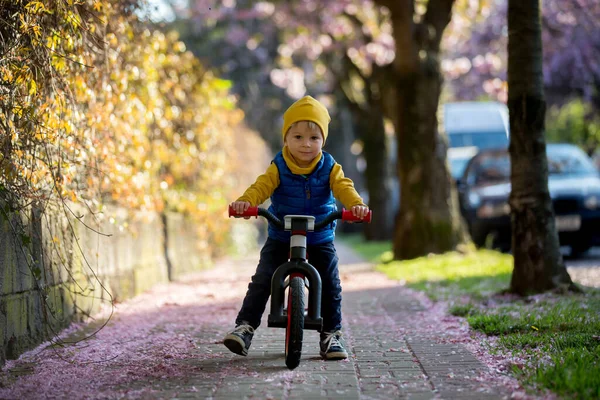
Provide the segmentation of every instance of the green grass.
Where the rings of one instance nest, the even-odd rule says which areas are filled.
[[[464,317],[470,314],[474,311],[474,306],[471,302],[466,304],[454,304],[450,307],[449,311],[452,315]]]
[[[335,238],[350,247],[368,261],[377,263],[382,261],[381,256],[387,253],[391,250],[391,243],[387,241],[381,242],[365,242],[361,234],[340,234]]]
[[[351,244],[354,250],[378,264],[376,268],[396,280],[403,281],[407,286],[426,292],[431,299],[448,301],[450,314],[465,317],[472,329],[498,337],[497,346],[490,351],[497,353],[506,353],[526,360],[526,365],[515,365],[512,372],[532,391],[547,389],[561,396],[580,399],[600,399],[600,290],[587,288],[584,294],[559,295],[554,293],[522,298],[499,295],[500,290],[508,288],[513,266],[512,256],[489,250],[479,250],[463,254],[456,252],[429,256],[407,261],[393,261],[389,243],[369,244],[353,236]]]
[[[381,259],[388,262],[380,264],[376,268],[393,279],[406,282],[408,286],[425,292],[434,300],[447,299],[466,294],[479,298],[490,295],[508,287],[512,265],[512,256],[489,250],[480,250],[464,254],[457,252],[450,252],[442,255],[426,256],[406,261],[390,261],[393,255],[389,251],[382,254]]]
[[[552,357],[554,366],[548,366],[538,369],[535,375],[535,380],[544,384],[544,386],[557,393],[564,396],[569,396],[573,394],[577,394],[579,399],[596,399],[600,398],[600,345],[596,345],[593,349],[584,348],[579,349],[573,348],[569,348]]]

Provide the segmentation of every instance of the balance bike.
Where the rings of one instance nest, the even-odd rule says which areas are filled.
[[[270,313],[268,317],[268,327],[286,328],[285,353],[285,364],[290,369],[294,369],[299,365],[301,357],[303,336],[303,329],[321,331],[323,323],[321,315],[321,279],[319,273],[307,260],[307,233],[321,229],[338,219],[348,222],[371,222],[371,210],[363,220],[354,216],[351,211],[346,210],[333,212],[324,219],[315,224],[315,216],[299,215],[285,215],[283,221],[266,209],[257,207],[251,207],[242,214],[238,214],[229,206],[229,217],[255,217],[262,216],[278,228],[291,231],[290,250],[290,259],[275,270],[271,283],[271,296]],[[308,289],[308,303],[305,309],[305,289]],[[284,307],[285,292],[287,288],[287,307]]]

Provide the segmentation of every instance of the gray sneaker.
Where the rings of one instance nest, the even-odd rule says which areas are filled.
[[[321,333],[320,338],[320,354],[324,359],[329,360],[340,360],[348,358],[348,354],[340,340],[342,336],[342,332],[338,330],[333,332],[325,332]]]
[[[247,356],[249,347],[250,347],[254,332],[254,328],[248,324],[243,324],[236,326],[234,330],[227,334],[224,339],[224,345],[232,352],[243,356]]]

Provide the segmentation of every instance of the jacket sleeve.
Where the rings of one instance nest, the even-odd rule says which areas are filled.
[[[340,201],[346,209],[350,209],[352,206],[359,205],[364,205],[363,200],[355,189],[353,181],[349,178],[345,177],[344,173],[340,164],[336,163],[333,167],[330,176],[330,184],[334,197]]]
[[[258,206],[268,199],[273,193],[280,183],[278,170],[275,163],[271,163],[265,173],[261,175],[256,179],[255,183],[251,185],[237,201],[248,201],[253,207]]]

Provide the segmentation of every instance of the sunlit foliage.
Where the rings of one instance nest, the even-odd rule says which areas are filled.
[[[220,236],[222,218],[208,218],[210,213],[223,208],[234,180],[230,176],[235,167],[232,143],[243,117],[229,93],[229,83],[216,77],[199,63],[173,33],[165,33],[149,28],[139,21],[136,1],[96,0],[47,0],[41,1],[3,0],[0,9],[0,122],[2,154],[0,158],[2,196],[23,204],[48,201],[68,201],[80,203],[96,211],[108,204],[117,204],[131,210],[172,210],[187,213],[202,224],[205,237]]]
[[[575,143],[591,155],[597,149],[600,144],[600,116],[594,110],[590,104],[576,98],[561,108],[555,106],[549,109],[549,118],[552,123],[548,124],[546,128],[547,140],[554,142],[566,142]]]

